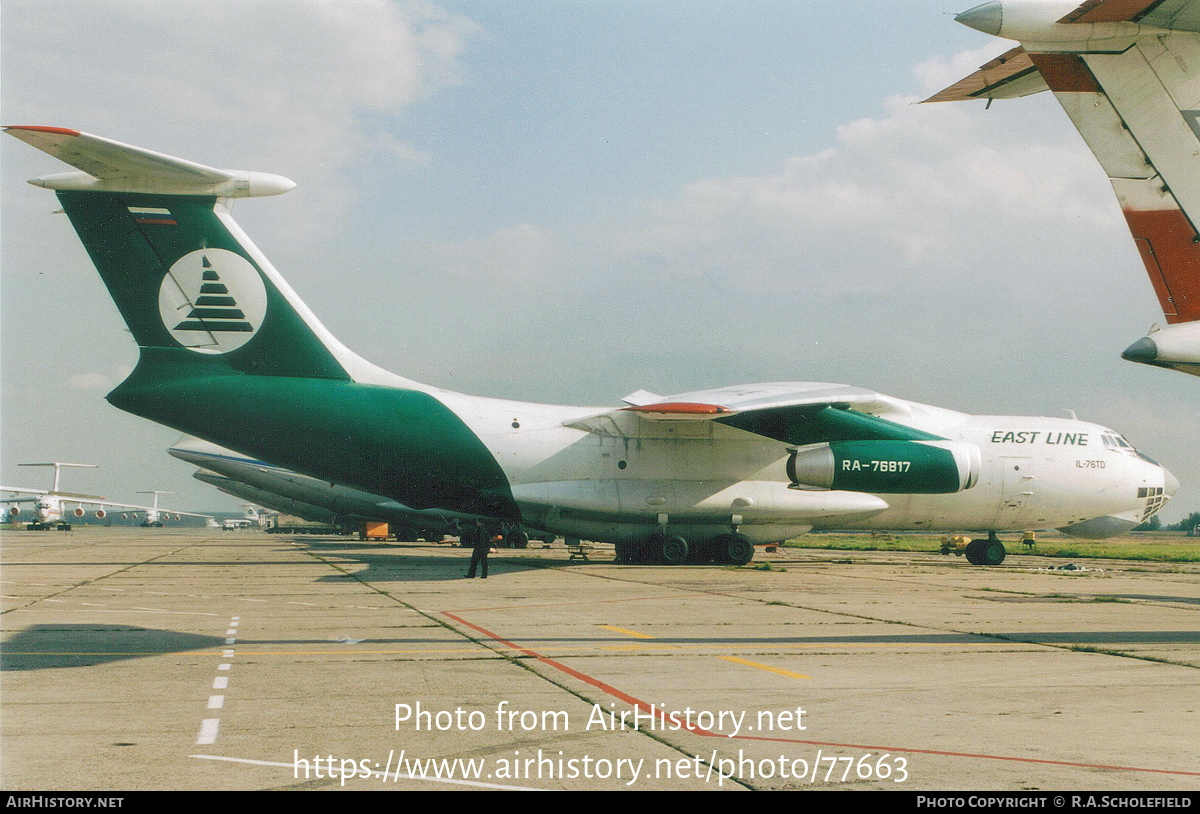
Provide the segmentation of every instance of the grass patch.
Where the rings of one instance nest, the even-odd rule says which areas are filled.
[[[1033,550],[1023,548],[1019,539],[1004,540],[1008,554],[1064,559],[1111,559],[1171,563],[1187,563],[1200,562],[1200,539],[1187,537],[1180,533],[1149,533],[1126,535],[1098,541],[1081,540],[1059,536],[1048,536],[1039,540]],[[935,553],[940,552],[942,535],[883,533],[809,533],[783,543],[788,548],[825,550],[918,552]]]

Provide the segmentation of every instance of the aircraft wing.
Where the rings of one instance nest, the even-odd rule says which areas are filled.
[[[0,486],[0,491],[5,492],[12,492],[29,495],[41,495],[48,494],[48,490],[31,489],[16,487],[10,487]],[[35,499],[37,498],[6,498],[1,502],[14,502],[20,500]]]
[[[81,504],[106,508],[124,509],[133,511],[150,512],[155,511],[165,515],[184,515],[203,518],[211,517],[210,515],[179,511],[162,507],[152,507],[141,505],[118,503],[101,498],[82,495],[75,495],[68,493],[53,493],[65,503]]]
[[[204,518],[211,517],[211,515],[181,511],[160,506],[154,507],[139,505],[118,503],[105,500],[95,501],[89,501],[87,500],[79,501],[74,498],[68,498],[66,502],[81,502],[96,505],[101,505],[107,508],[115,508],[146,512],[151,512],[156,511],[161,514],[166,515],[180,515]]]
[[[963,101],[974,99],[1011,99],[1033,94],[1050,89],[1029,56],[1020,45],[982,66],[974,73],[925,100],[923,102]]]
[[[200,518],[211,518],[212,515],[177,510],[160,507],[156,510],[161,514],[165,515],[188,516]],[[143,511],[146,510],[146,507],[141,507]]]
[[[818,383],[768,383],[690,392],[571,421],[567,426],[600,434],[620,434],[621,419],[631,414],[648,421],[712,421],[796,446],[842,440],[944,440],[938,436],[880,417],[884,415],[904,415],[909,412],[903,403],[873,391],[845,385]]]
[[[1200,33],[1200,0],[1087,0],[1058,21],[1065,24],[1074,23],[1132,22],[1167,29]]]

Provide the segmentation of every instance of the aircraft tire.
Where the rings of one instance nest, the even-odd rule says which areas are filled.
[[[627,543],[617,543],[614,545],[615,551],[615,562],[625,564],[635,562],[635,555],[637,548],[633,544]]]
[[[659,551],[664,562],[669,565],[676,565],[681,564],[687,560],[689,550],[687,542],[683,538],[676,535],[663,535],[657,539]]]
[[[982,540],[971,540],[966,546],[963,553],[970,564],[977,565],[987,564],[983,558],[984,554],[983,550],[986,541]]]
[[[746,538],[740,535],[730,535],[724,546],[723,554],[726,561],[737,566],[745,565],[752,561],[755,553],[754,545]]]
[[[989,565],[998,565],[1002,563],[1006,556],[1006,550],[1002,542],[998,540],[990,540],[984,542],[981,550],[982,554],[982,564]]]
[[[523,530],[514,527],[509,530],[506,536],[506,543],[510,548],[517,549],[527,549],[530,537]]]

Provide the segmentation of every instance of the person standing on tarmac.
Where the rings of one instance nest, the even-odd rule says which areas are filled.
[[[490,535],[483,525],[481,521],[477,521],[472,533],[473,551],[469,570],[465,578],[475,578],[477,565],[481,565],[481,578],[486,580],[488,571],[488,556],[492,541]]]

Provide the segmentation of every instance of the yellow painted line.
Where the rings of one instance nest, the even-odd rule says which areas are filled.
[[[647,634],[607,625],[601,625],[600,627],[639,639],[652,639],[656,637]]]
[[[752,667],[794,679],[809,679],[812,677],[779,668],[778,668],[730,656],[722,656],[721,659],[734,663]]]

